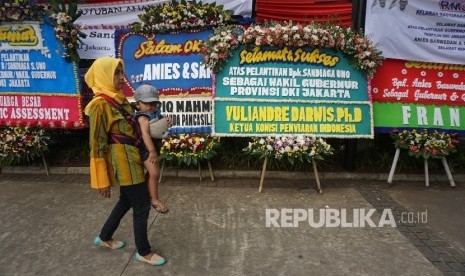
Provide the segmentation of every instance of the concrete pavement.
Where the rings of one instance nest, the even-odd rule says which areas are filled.
[[[134,260],[135,247],[132,234],[132,218],[129,211],[114,237],[127,242],[125,249],[111,251],[93,246],[92,242],[114,204],[119,191],[115,188],[111,199],[102,199],[95,190],[90,190],[88,174],[36,174],[6,173],[3,169],[0,178],[0,275],[264,275],[465,275],[465,222],[462,215],[465,210],[465,181],[456,180],[457,188],[450,188],[447,181],[430,181],[430,188],[425,188],[422,181],[395,180],[392,186],[374,178],[322,179],[324,193],[320,195],[313,188],[314,180],[294,178],[266,178],[264,193],[258,194],[258,178],[234,178],[218,177],[212,182],[208,177],[200,183],[198,178],[167,177],[160,187],[160,194],[170,209],[170,213],[162,215],[152,211],[149,220],[149,240],[156,251],[169,260],[163,267],[152,267]],[[345,226],[335,223],[330,226],[327,210],[338,212],[341,219],[344,208],[347,212],[349,221],[359,221],[353,215],[374,210],[371,219],[377,227]],[[395,224],[378,227],[386,209],[392,212]],[[297,221],[294,216],[310,215],[309,210],[313,210],[315,221]],[[326,222],[321,226],[315,225],[322,209]],[[267,208],[269,223],[271,214],[281,216],[267,227]],[[427,220],[421,220],[426,209]]]

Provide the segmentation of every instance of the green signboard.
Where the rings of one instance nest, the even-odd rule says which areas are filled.
[[[233,136],[261,136],[281,134],[317,134],[321,137],[330,137],[351,136],[360,137],[360,133],[371,133],[371,128],[370,119],[365,118],[370,112],[370,106],[363,104],[333,103],[316,103],[312,104],[292,102],[263,102],[241,101],[217,100],[215,103],[215,129],[217,133],[227,133]]]
[[[253,48],[242,46],[235,50],[223,69],[215,76],[214,119],[213,133],[222,136],[254,136],[300,134],[312,134],[322,137],[336,137],[373,138],[372,106],[367,91],[367,83],[365,75],[351,66],[348,60],[342,53],[333,50],[308,47],[287,47],[279,48],[267,46]]]
[[[463,131],[463,122],[465,122],[465,106],[445,106],[447,105],[438,106],[421,104],[403,103],[384,103],[376,102],[373,104],[374,114],[374,119],[377,123],[377,127],[382,128],[402,128],[400,127],[421,129],[424,128],[432,128],[452,130]]]

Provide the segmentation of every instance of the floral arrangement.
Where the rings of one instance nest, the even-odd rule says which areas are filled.
[[[450,134],[443,132],[439,132],[436,130],[429,132],[425,129],[421,131],[414,129],[410,131],[408,130],[399,131],[394,129],[391,133],[391,137],[394,141],[395,147],[399,149],[407,149],[410,156],[419,157],[423,157],[424,159],[433,158],[439,159],[457,151],[456,146],[459,142],[455,134]]]
[[[226,60],[227,60],[231,57],[233,53],[231,50],[237,48],[239,44],[238,37],[238,33],[237,29],[230,27],[226,28],[216,28],[213,34],[203,45],[202,51],[204,52],[204,66],[212,69],[215,73],[219,71]]]
[[[16,127],[6,126],[0,130],[0,163],[8,165],[20,163],[26,161],[28,162],[41,155],[48,150],[48,144],[50,137],[43,128],[20,127]]]
[[[220,137],[213,137],[208,134],[196,134],[188,133],[184,134],[173,135],[163,141],[160,158],[169,161],[177,161],[179,165],[184,164],[188,166],[197,164],[204,160],[208,160],[217,154],[215,150],[219,145]]]
[[[166,3],[161,5],[151,6],[145,8],[145,13],[138,15],[141,22],[133,23],[131,27],[132,32],[152,35],[156,33],[163,33],[178,32],[190,30],[200,30],[209,27],[222,25],[231,20],[231,12],[223,10],[223,5],[218,6],[214,3],[208,4],[204,4],[200,1],[188,1],[182,0],[179,2],[174,0],[170,3]]]
[[[36,0],[23,0],[5,1],[1,0],[0,3],[0,21],[14,22],[17,21],[34,21],[41,20],[44,15],[44,6],[38,5]]]
[[[64,4],[64,1],[60,6],[55,0],[51,0],[51,11],[48,11],[51,24],[54,26],[55,35],[57,39],[61,41],[65,50],[63,57],[68,61],[73,61],[78,63],[80,59],[77,51],[78,45],[84,43],[79,39],[87,36],[79,30],[80,26],[75,24],[74,23],[76,19],[80,17],[81,12],[77,12],[77,3],[73,2],[67,5]]]
[[[296,161],[305,162],[311,162],[314,160],[324,160],[325,157],[333,154],[334,150],[331,145],[325,142],[322,138],[318,138],[314,136],[296,135],[291,136],[270,136],[263,138],[258,137],[252,138],[252,140],[243,151],[252,155],[257,155],[261,158],[269,157],[281,160],[287,160],[292,166]]]
[[[280,47],[302,47],[307,46],[321,48],[333,48],[341,51],[350,58],[354,67],[365,72],[372,77],[376,71],[376,67],[382,64],[382,58],[381,51],[376,48],[362,33],[358,33],[350,28],[344,28],[337,26],[327,26],[317,23],[311,23],[307,25],[295,24],[291,22],[267,22],[263,26],[255,25],[248,28],[240,35],[236,38],[239,43],[235,44],[227,44],[231,38],[214,35],[204,44],[202,49],[205,54],[206,66],[216,73],[220,70],[229,57],[228,53],[238,47],[239,44],[243,44],[253,47],[258,47],[266,45]],[[214,33],[230,32],[231,26],[223,26]],[[218,55],[219,51],[214,48],[219,47],[221,50],[221,57]],[[216,46],[220,43],[222,46]]]

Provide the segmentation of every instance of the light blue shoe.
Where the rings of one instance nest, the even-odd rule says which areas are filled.
[[[154,254],[150,260],[148,260],[146,259],[136,252],[135,259],[136,257],[136,260],[147,263],[154,266],[160,266],[165,264],[167,260],[157,254],[155,252]]]
[[[125,245],[126,244],[122,241],[112,240],[106,242],[101,240],[98,236],[94,239],[94,245],[98,246],[103,247],[109,248],[113,250],[116,249],[120,249],[124,247]]]

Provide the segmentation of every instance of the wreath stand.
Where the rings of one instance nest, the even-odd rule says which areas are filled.
[[[42,154],[44,153],[41,153],[41,157],[44,165],[45,171],[47,176],[50,175],[47,163],[44,155]]]
[[[163,174],[165,170],[165,159],[164,161],[163,159],[161,168],[160,170],[159,183],[161,183],[162,182]],[[212,168],[210,160],[207,160],[207,163],[210,175],[211,181],[213,181],[215,180],[213,175]],[[199,180],[202,181],[201,168],[200,162],[198,162],[198,168]]]
[[[399,157],[400,153],[400,149],[398,148],[397,147],[394,158],[388,178],[387,183],[392,183],[393,178],[396,167]],[[446,158],[444,156],[440,159],[443,165],[447,175],[451,187],[455,187],[456,186],[449,168]],[[428,160],[424,159],[425,182],[425,186],[429,188],[429,181],[428,164]]]
[[[321,188],[321,185],[319,179],[319,177],[315,160],[312,157],[312,161],[311,161],[314,173],[317,186],[317,192],[322,195],[323,191]],[[262,192],[265,175],[267,166],[268,157],[266,156],[264,160],[263,166],[262,169],[260,182],[259,187],[259,191],[257,192],[261,193]]]

